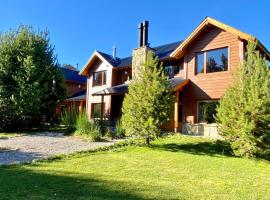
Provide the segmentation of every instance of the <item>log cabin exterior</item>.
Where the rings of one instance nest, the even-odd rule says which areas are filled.
[[[211,109],[210,105],[214,105],[223,95],[228,87],[233,83],[233,72],[239,67],[245,56],[246,45],[249,40],[257,41],[257,48],[269,61],[270,55],[268,50],[254,37],[222,23],[207,16],[200,24],[185,40],[156,47],[149,47],[148,42],[148,23],[140,24],[139,39],[139,47],[133,50],[132,56],[121,59],[116,57],[114,52],[112,56],[98,51],[95,51],[80,73],[87,76],[87,83],[86,106],[89,117],[95,117],[95,113],[100,114],[101,117],[106,117],[112,121],[120,117],[121,113],[121,106],[124,98],[124,94],[128,91],[128,84],[130,79],[136,75],[136,65],[145,62],[147,51],[153,51],[159,58],[168,73],[175,97],[174,108],[171,115],[171,120],[162,127],[167,130],[188,132],[186,125],[191,125],[211,123],[202,117],[201,113],[208,112],[207,108]]]

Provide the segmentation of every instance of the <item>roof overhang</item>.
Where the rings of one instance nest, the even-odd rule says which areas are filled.
[[[91,68],[93,63],[95,63],[94,60],[95,62],[95,58],[99,58],[100,60],[104,62],[111,67],[113,67],[99,52],[95,51],[94,52],[90,58],[79,73],[79,75],[83,75],[87,76],[87,71]]]
[[[91,95],[95,96],[116,95],[122,95],[128,92],[129,83],[124,83],[126,84],[123,84],[111,87],[106,88]],[[187,85],[190,81],[189,79],[184,79],[180,77],[177,77],[169,79],[171,86],[173,92],[183,89],[183,87]]]
[[[240,31],[232,27],[218,21],[212,18],[208,17],[206,17],[192,33],[170,54],[170,57],[179,57],[183,56],[185,52],[185,48],[205,29],[208,25],[212,25],[226,31],[238,36],[240,39],[248,41],[253,41],[257,42],[258,47],[264,52],[268,59],[270,58],[270,53],[263,45],[258,39],[251,35]]]
[[[86,99],[86,95],[84,95],[86,94],[74,97],[69,98],[64,101],[85,101]]]

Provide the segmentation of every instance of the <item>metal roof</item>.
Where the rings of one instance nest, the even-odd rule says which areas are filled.
[[[98,96],[103,95],[119,95],[124,94],[128,92],[128,89],[129,83],[124,83],[126,84],[123,84],[111,87],[106,88],[93,94],[94,95]],[[170,79],[169,80],[171,84],[172,89],[176,88],[179,85],[185,82],[190,79],[186,79],[179,77],[175,77]]]
[[[151,48],[155,51],[155,55],[159,57],[159,59],[164,59],[168,58],[171,53],[182,43],[182,41],[178,41],[178,42],[169,43],[169,44],[162,45],[155,47]],[[121,58],[114,58],[110,55],[100,51],[97,51],[101,56],[109,62],[112,66],[117,67],[131,66],[132,62],[132,56],[128,57],[120,59]]]
[[[85,76],[79,75],[79,71],[77,71],[61,67],[60,68],[60,69],[63,74],[66,81],[70,81],[75,82],[81,84],[86,84],[87,80],[87,77]]]
[[[86,90],[82,91],[81,91],[75,94],[71,97],[65,100],[68,101],[77,101],[86,100]]]

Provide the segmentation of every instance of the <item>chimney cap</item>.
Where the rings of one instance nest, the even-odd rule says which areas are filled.
[[[149,21],[148,20],[144,20],[143,25],[143,26],[148,27],[149,25]]]
[[[143,23],[139,23],[138,27],[140,30],[143,26]]]

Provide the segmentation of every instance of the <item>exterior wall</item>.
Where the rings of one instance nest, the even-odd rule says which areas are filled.
[[[180,73],[175,75],[176,78],[180,76],[185,78],[190,79],[189,85],[185,86],[181,92],[179,93],[183,93],[183,105],[182,112],[183,121],[179,124],[179,129],[184,131],[187,124],[191,125],[197,123],[197,102],[200,100],[219,100],[233,81],[233,74],[234,70],[238,68],[244,57],[244,52],[243,50],[244,46],[242,41],[238,39],[238,37],[232,34],[213,27],[208,27],[198,36],[186,50],[184,56],[184,65],[183,69]],[[197,52],[215,49],[224,47],[228,47],[228,71],[222,72],[207,73],[195,75],[195,71],[195,56]],[[172,110],[172,114],[169,122],[162,127],[166,130],[173,131],[174,129],[174,110]],[[203,130],[215,130],[205,125],[202,127],[207,127]]]
[[[91,70],[90,68],[89,75],[87,81],[87,107],[87,112],[90,118],[91,114],[92,116],[91,109],[91,104],[94,103],[101,103],[102,99],[101,96],[93,96],[92,94],[96,92],[100,91],[108,87],[111,87],[112,85],[112,67],[108,64],[104,62],[98,62]],[[93,87],[93,72],[104,71],[106,70],[107,71],[106,78],[106,85],[98,86]],[[104,96],[105,110],[105,116],[110,112],[111,104],[111,96]]]
[[[182,133],[189,135],[196,136],[202,136],[215,139],[223,139],[219,133],[218,125],[216,124],[194,124],[184,123],[182,129]]]
[[[232,84],[233,80],[233,72],[238,68],[240,63],[243,59],[243,42],[240,41],[237,36],[213,27],[209,27],[203,31],[199,37],[193,41],[191,45],[186,49],[186,53],[184,56],[184,66],[186,77],[192,81],[184,93],[184,122],[193,123],[197,122],[197,100],[207,100],[220,99],[225,92],[228,87]],[[196,71],[195,58],[196,52],[205,51],[219,48],[228,47],[228,71],[223,72],[205,73],[196,75],[195,69]]]
[[[125,68],[121,68],[117,69],[118,68],[113,68],[113,71],[112,76],[113,74],[112,81],[112,85],[115,86],[117,85],[124,84],[127,80],[129,76],[129,79],[133,78],[132,77],[131,67],[123,67]]]
[[[233,80],[232,73],[239,65],[240,58],[239,53],[239,41],[238,37],[230,33],[221,30],[217,28],[208,28],[197,38],[187,50],[187,52],[185,56],[185,60],[187,64],[187,76],[194,84],[192,92],[193,96],[197,99],[206,99],[210,98],[215,99],[220,98],[224,93]],[[204,51],[214,49],[220,48],[222,47],[228,47],[229,53],[228,58],[228,71],[224,72],[219,72],[204,74],[195,75],[195,56],[196,52]]]
[[[87,84],[79,84],[74,82],[66,81],[65,84],[66,84],[67,96],[68,97],[70,97],[79,92],[86,90]],[[80,85],[81,87],[78,86]]]

